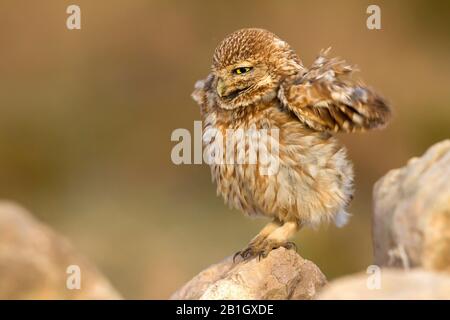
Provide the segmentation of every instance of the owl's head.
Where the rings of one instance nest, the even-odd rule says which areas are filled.
[[[251,28],[238,30],[227,37],[216,48],[213,60],[212,71],[215,80],[212,84],[219,106],[225,109],[233,109],[248,106],[263,101],[269,101],[275,97],[280,83],[284,78],[297,73],[303,68],[300,60],[288,44],[267,30]]]

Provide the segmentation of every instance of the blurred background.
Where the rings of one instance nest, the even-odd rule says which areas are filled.
[[[395,118],[386,130],[364,134],[340,136],[356,166],[356,194],[350,210],[354,217],[346,228],[338,229],[330,225],[317,230],[303,230],[295,240],[301,255],[315,262],[330,279],[367,268],[372,262],[371,225],[371,195],[373,183],[389,170],[404,165],[409,158],[421,154],[433,143],[450,137],[450,3],[446,1],[219,1],[178,1],[110,0],[42,1],[4,0],[0,5],[0,198],[17,201],[33,212],[40,219],[69,238],[74,245],[96,264],[126,298],[165,298],[205,267],[239,250],[256,234],[266,221],[249,219],[236,211],[230,211],[216,195],[207,165],[174,165],[171,161],[171,132],[178,127],[193,132],[193,120],[200,120],[199,108],[190,97],[195,81],[208,74],[214,47],[229,33],[243,27],[261,27],[272,31],[291,44],[306,65],[310,64],[321,48],[333,46],[332,55],[340,56],[362,69],[358,75],[384,95],[395,109]],[[74,3],[81,7],[82,30],[66,29],[66,7]],[[368,30],[366,9],[371,3],[381,6],[382,30]]]

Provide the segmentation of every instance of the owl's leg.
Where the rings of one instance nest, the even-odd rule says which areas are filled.
[[[289,241],[300,229],[300,224],[295,221],[291,221],[283,224],[283,225],[272,232],[259,247],[259,257],[265,257],[273,250],[280,247],[284,247],[288,249],[296,249],[295,243]]]
[[[247,260],[257,256],[260,257],[265,257],[274,249],[280,247],[284,247],[288,249],[295,248],[295,244],[287,241],[301,228],[298,222],[287,222],[281,225],[280,225],[278,221],[278,226],[274,223],[267,225],[250,243],[247,248],[235,254],[235,258],[238,255]]]
[[[241,256],[245,259],[250,258],[253,256],[252,252],[252,248],[259,247],[269,235],[277,229],[282,226],[282,224],[278,219],[274,219],[274,220],[266,225],[250,242],[247,248],[243,249],[244,250],[239,251],[234,255],[233,260],[234,261],[237,256]]]

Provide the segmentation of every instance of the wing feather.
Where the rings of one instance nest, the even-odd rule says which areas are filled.
[[[208,110],[208,99],[210,99],[208,92],[212,91],[211,90],[211,86],[214,79],[213,75],[210,74],[206,79],[197,81],[195,84],[195,87],[193,92],[191,96],[194,100],[200,107],[201,114],[206,114]]]
[[[326,58],[328,50],[322,52],[312,65],[310,69],[292,79],[288,79],[281,85],[278,96],[284,106],[293,112],[300,120],[313,129],[320,131],[349,132],[363,131],[384,126],[390,118],[391,111],[386,101],[371,89],[361,83],[357,83],[350,78],[353,68],[344,61],[335,58],[331,59]]]

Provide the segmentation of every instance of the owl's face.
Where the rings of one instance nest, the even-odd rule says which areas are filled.
[[[225,38],[215,51],[212,73],[214,77],[212,88],[220,107],[226,109],[234,109],[249,106],[262,101],[269,101],[275,97],[281,80],[290,75],[298,73],[302,68],[300,60],[290,48],[288,44],[266,30],[258,29],[242,29]]]

